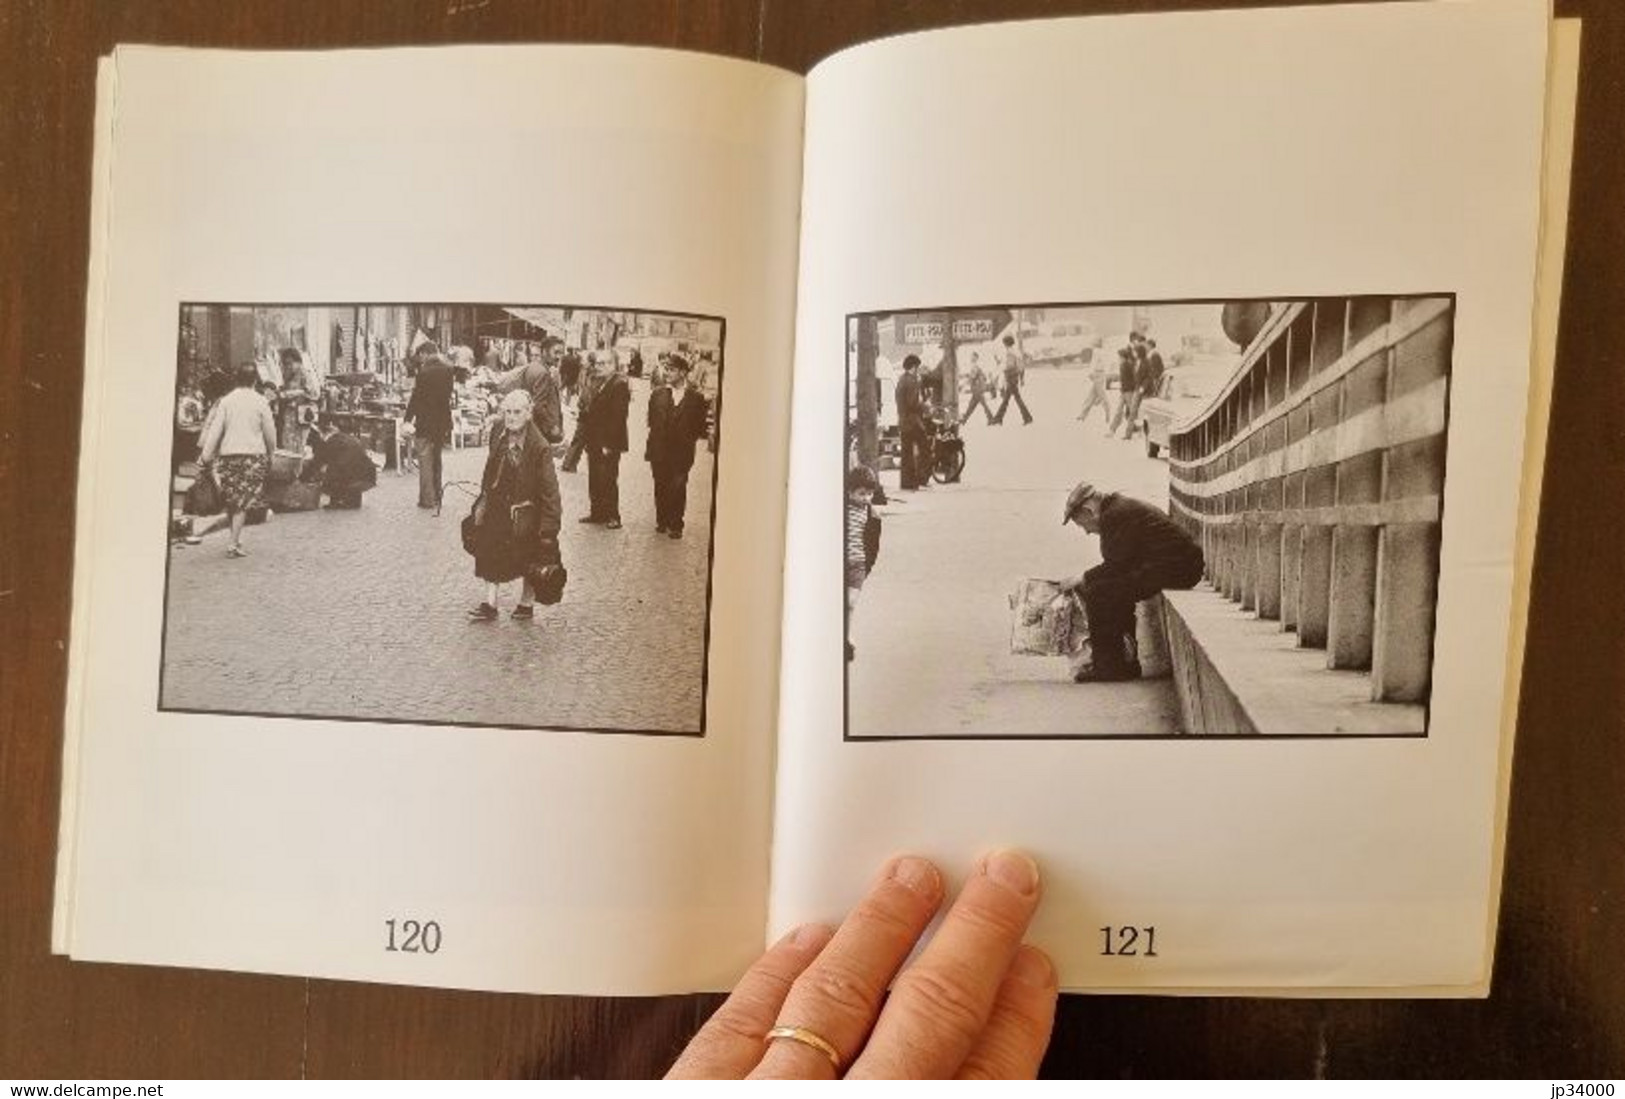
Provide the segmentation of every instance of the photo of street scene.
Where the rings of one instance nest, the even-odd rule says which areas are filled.
[[[704,735],[714,487],[719,444],[725,325],[720,318],[598,307],[391,303],[387,304],[185,304],[179,310],[172,455],[167,496],[170,520],[159,708],[164,711],[693,736]]]
[[[1452,295],[1339,297],[940,308],[854,315],[848,318],[843,526],[847,740],[928,738],[1425,737],[1431,681],[1455,300]]]

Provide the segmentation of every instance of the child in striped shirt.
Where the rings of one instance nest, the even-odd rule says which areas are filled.
[[[858,465],[848,470],[846,477],[845,534],[845,577],[846,625],[849,636],[858,595],[878,555],[881,521],[872,509],[872,500],[879,486],[875,473],[865,466]],[[845,647],[847,661],[851,661],[856,653],[851,641],[847,640]]]

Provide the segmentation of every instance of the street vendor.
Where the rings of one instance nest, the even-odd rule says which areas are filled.
[[[1075,682],[1115,682],[1137,679],[1142,674],[1134,642],[1137,603],[1163,590],[1193,588],[1203,576],[1204,562],[1201,546],[1165,513],[1146,503],[1118,493],[1103,493],[1087,482],[1080,483],[1069,493],[1063,511],[1063,524],[1074,523],[1100,539],[1102,563],[1061,583],[1062,593],[1077,591],[1085,606],[1093,660],[1077,668]]]
[[[314,458],[302,468],[300,479],[306,482],[320,482],[324,493],[329,496],[328,509],[359,509],[362,494],[376,485],[377,470],[364,445],[354,437],[337,429],[330,421],[323,419],[312,424],[313,436],[310,441]]]

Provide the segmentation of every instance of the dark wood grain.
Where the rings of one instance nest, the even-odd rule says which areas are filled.
[[[660,1073],[717,999],[607,1000],[458,993],[255,976],[69,963],[48,954],[72,551],[73,482],[77,448],[95,58],[120,41],[282,48],[485,41],[590,41],[668,45],[765,60],[800,70],[844,45],[902,31],[1015,16],[1220,6],[1212,3],[875,0],[549,3],[491,0],[423,2],[78,3],[13,0],[0,6],[0,1075],[24,1078],[246,1076],[639,1076]],[[1577,159],[1552,438],[1543,504],[1513,791],[1504,906],[1494,995],[1482,1002],[1066,998],[1045,1073],[1068,1076],[1518,1076],[1578,1078],[1625,1074],[1625,642],[1619,512],[1625,489],[1625,209],[1625,150],[1617,126],[1625,111],[1625,16],[1611,0],[1567,0],[1558,12],[1586,18]]]

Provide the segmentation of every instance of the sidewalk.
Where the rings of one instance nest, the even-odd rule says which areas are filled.
[[[1098,540],[1059,520],[1068,489],[1085,477],[1163,508],[1167,499],[1167,466],[1145,456],[1142,440],[1107,439],[1097,411],[1085,425],[1075,420],[1085,390],[1082,372],[1033,370],[1025,393],[1036,422],[1024,427],[1013,406],[1000,427],[986,426],[980,413],[964,427],[968,463],[961,483],[908,493],[898,492],[896,473],[882,475],[891,503],[880,509],[885,523],[881,556],[860,597],[850,634],[858,656],[848,667],[849,736],[992,737],[1168,735],[1179,732],[1179,707],[1170,679],[1103,685],[1073,685],[1064,659],[1011,655],[1008,597],[1023,577],[1061,578],[1099,563]]]
[[[162,706],[173,709],[462,724],[698,732],[701,715],[712,458],[702,447],[690,479],[688,536],[676,542],[654,532],[650,473],[639,452],[623,456],[621,472],[622,531],[577,523],[587,509],[586,472],[558,474],[564,511],[560,546],[571,577],[563,602],[524,624],[506,617],[518,595],[518,583],[503,586],[503,617],[495,623],[469,623],[464,612],[480,600],[480,584],[460,543],[459,525],[478,489],[485,449],[446,450],[444,511],[440,516],[416,507],[416,473],[383,472],[359,511],[290,512],[244,532],[245,560],[226,559],[223,536],[211,535],[197,545],[171,547]]]

